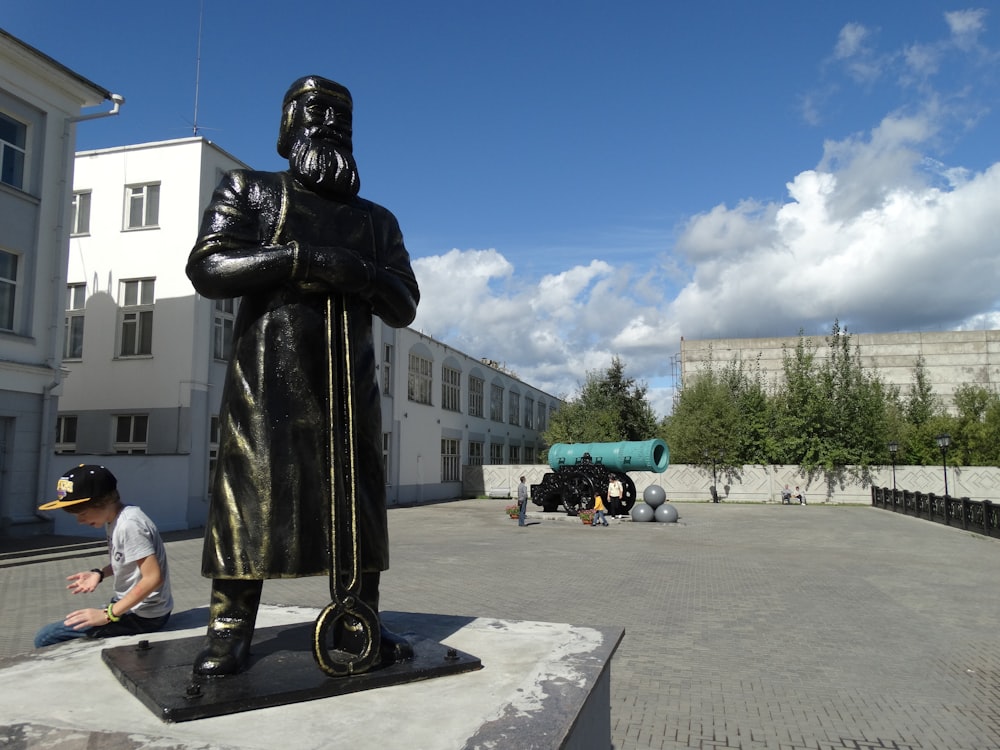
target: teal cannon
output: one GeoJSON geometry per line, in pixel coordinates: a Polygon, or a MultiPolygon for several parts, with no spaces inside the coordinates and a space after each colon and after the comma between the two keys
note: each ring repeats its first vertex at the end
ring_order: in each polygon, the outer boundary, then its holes
{"type": "Polygon", "coordinates": [[[602,496],[609,512],[629,513],[636,500],[636,487],[627,474],[632,471],[664,472],[669,464],[669,448],[661,438],[644,441],[631,441],[600,443],[559,443],[552,446],[548,453],[549,463],[554,472],[543,475],[541,484],[532,485],[530,489],[532,502],[548,512],[556,511],[561,505],[569,515],[576,515],[580,509],[593,507],[596,494],[602,496]],[[608,488],[613,478],[619,479],[623,487],[621,509],[611,508],[608,496],[608,488]]]}

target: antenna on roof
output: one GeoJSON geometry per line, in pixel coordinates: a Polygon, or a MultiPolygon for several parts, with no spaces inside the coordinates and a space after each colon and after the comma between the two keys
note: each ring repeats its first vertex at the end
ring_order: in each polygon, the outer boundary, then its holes
{"type": "Polygon", "coordinates": [[[201,0],[200,5],[196,63],[195,97],[194,98],[194,114],[192,126],[193,130],[193,135],[198,136],[198,107],[200,79],[201,46],[202,42],[202,31],[204,8],[204,0],[201,0]]]}

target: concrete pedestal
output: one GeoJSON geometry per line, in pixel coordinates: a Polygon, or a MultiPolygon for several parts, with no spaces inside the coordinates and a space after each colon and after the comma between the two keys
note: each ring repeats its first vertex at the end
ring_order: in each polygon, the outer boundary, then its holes
{"type": "MultiPolygon", "coordinates": [[[[608,748],[610,744],[610,660],[623,635],[623,629],[393,612],[382,613],[387,626],[401,634],[432,640],[480,658],[482,670],[298,703],[178,723],[164,723],[122,686],[100,657],[104,648],[198,636],[204,631],[208,613],[203,609],[174,615],[168,632],[103,641],[80,640],[0,661],[0,745],[14,747],[100,748],[108,750],[203,748],[245,750],[284,748],[420,748],[424,750],[466,748],[608,748]]],[[[257,628],[314,622],[319,610],[261,606],[257,628]]]]}

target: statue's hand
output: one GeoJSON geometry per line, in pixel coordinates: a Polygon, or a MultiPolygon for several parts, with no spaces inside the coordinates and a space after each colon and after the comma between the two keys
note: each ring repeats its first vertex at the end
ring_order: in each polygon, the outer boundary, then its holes
{"type": "Polygon", "coordinates": [[[300,246],[298,264],[303,275],[302,280],[309,282],[319,282],[331,290],[343,294],[353,294],[364,296],[368,295],[374,276],[374,266],[364,261],[354,252],[346,248],[321,246],[300,246]]]}

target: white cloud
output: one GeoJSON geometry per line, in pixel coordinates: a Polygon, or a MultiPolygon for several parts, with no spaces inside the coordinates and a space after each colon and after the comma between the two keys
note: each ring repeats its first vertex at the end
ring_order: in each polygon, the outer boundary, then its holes
{"type": "Polygon", "coordinates": [[[833,54],[834,59],[844,64],[846,70],[853,79],[862,83],[872,82],[880,77],[887,62],[885,58],[877,54],[869,43],[874,33],[862,24],[856,23],[848,23],[840,30],[833,54]]]}
{"type": "MultiPolygon", "coordinates": [[[[792,336],[800,329],[823,334],[837,317],[853,332],[1000,327],[1000,260],[996,240],[996,208],[1000,203],[1000,162],[979,170],[944,162],[939,143],[970,126],[974,103],[954,105],[967,91],[948,96],[921,84],[918,96],[907,107],[888,113],[868,131],[826,140],[820,162],[789,177],[786,200],[770,202],[746,200],[734,206],[717,205],[685,221],[670,251],[641,265],[616,265],[613,239],[605,252],[587,250],[596,258],[535,280],[523,278],[499,250],[455,250],[413,261],[423,295],[415,326],[471,355],[503,361],[529,383],[558,395],[573,395],[588,371],[605,369],[615,355],[622,357],[630,375],[648,383],[650,401],[660,413],[668,412],[673,395],[672,358],[682,337],[792,336]]],[[[858,77],[877,74],[885,60],[900,59],[913,72],[932,75],[944,53],[954,54],[958,39],[976,40],[986,13],[970,11],[946,15],[952,36],[946,41],[908,48],[899,55],[878,54],[872,45],[873,33],[861,24],[846,25],[833,52],[858,77]]]]}
{"type": "Polygon", "coordinates": [[[849,59],[865,53],[865,41],[870,37],[870,31],[860,23],[848,23],[840,30],[834,52],[837,59],[849,59]]]}
{"type": "Polygon", "coordinates": [[[622,357],[631,376],[659,384],[649,392],[662,414],[669,406],[673,391],[661,381],[671,374],[671,360],[681,338],[793,335],[800,329],[824,333],[836,317],[856,332],[994,325],[999,322],[1000,255],[996,251],[996,206],[1000,204],[1000,162],[979,173],[935,167],[958,177],[938,185],[924,178],[926,165],[909,152],[924,128],[884,123],[867,136],[829,145],[838,169],[807,169],[790,180],[787,201],[768,205],[719,206],[689,220],[674,249],[687,268],[687,279],[675,296],[655,291],[669,288],[675,269],[668,264],[639,273],[595,260],[537,280],[524,279],[497,250],[457,250],[413,261],[423,295],[415,327],[471,355],[502,361],[527,382],[556,395],[574,395],[588,371],[606,369],[614,355],[622,357]]]}
{"type": "Polygon", "coordinates": [[[975,43],[980,32],[985,28],[986,9],[968,9],[944,13],[945,19],[952,34],[953,39],[958,46],[965,47],[975,43]]]}

